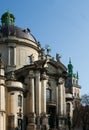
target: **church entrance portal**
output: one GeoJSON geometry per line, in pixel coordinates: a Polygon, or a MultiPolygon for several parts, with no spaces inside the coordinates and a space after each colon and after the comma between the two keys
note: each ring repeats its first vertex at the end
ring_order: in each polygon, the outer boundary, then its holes
{"type": "Polygon", "coordinates": [[[48,120],[50,128],[56,128],[57,127],[57,123],[56,110],[56,106],[48,106],[48,113],[49,117],[48,120]]]}

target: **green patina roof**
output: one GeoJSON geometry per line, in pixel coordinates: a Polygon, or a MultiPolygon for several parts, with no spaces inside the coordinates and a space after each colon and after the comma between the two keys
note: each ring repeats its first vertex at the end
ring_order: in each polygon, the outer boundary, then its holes
{"type": "Polygon", "coordinates": [[[70,76],[78,79],[79,77],[78,76],[78,72],[76,73],[77,74],[73,73],[73,66],[71,62],[71,58],[69,58],[68,71],[68,75],[70,76]]]}
{"type": "Polygon", "coordinates": [[[14,15],[8,11],[4,13],[1,17],[1,21],[2,25],[14,25],[15,19],[14,15]]]}

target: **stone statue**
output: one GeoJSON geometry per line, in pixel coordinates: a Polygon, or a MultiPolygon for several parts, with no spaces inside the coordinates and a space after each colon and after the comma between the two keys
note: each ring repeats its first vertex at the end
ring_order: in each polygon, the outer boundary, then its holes
{"type": "Polygon", "coordinates": [[[59,62],[61,57],[59,54],[56,54],[56,58],[57,62],[59,62]]]}
{"type": "Polygon", "coordinates": [[[33,63],[34,61],[34,55],[33,54],[29,56],[30,58],[30,63],[33,63]]]}

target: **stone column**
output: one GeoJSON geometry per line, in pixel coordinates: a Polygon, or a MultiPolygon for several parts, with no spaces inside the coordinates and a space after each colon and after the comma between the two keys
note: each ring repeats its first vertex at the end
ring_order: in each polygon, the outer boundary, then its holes
{"type": "Polygon", "coordinates": [[[63,115],[63,80],[64,79],[60,78],[58,84],[58,113],[60,116],[63,115]]]}
{"type": "Polygon", "coordinates": [[[57,110],[57,116],[58,114],[58,100],[59,102],[58,97],[58,85],[56,88],[56,99],[57,107],[56,112],[57,110]]]}
{"type": "Polygon", "coordinates": [[[40,76],[40,72],[38,70],[36,73],[36,87],[35,85],[36,89],[36,114],[39,116],[41,113],[41,87],[40,76]]]}
{"type": "Polygon", "coordinates": [[[41,129],[41,102],[42,98],[41,91],[41,84],[40,71],[36,71],[36,119],[37,129],[41,129]]]}
{"type": "Polygon", "coordinates": [[[59,124],[59,128],[64,128],[65,116],[65,109],[66,111],[65,104],[65,92],[64,79],[61,77],[60,76],[58,83],[58,109],[59,121],[58,126],[59,124]]]}
{"type": "Polygon", "coordinates": [[[33,113],[34,113],[34,105],[35,107],[34,103],[35,105],[34,94],[34,76],[33,71],[30,71],[29,74],[29,85],[30,91],[29,89],[30,93],[30,112],[33,113]]]}
{"type": "Polygon", "coordinates": [[[58,114],[61,115],[59,116],[64,115],[65,111],[64,113],[65,109],[64,111],[65,107],[64,109],[65,103],[65,94],[64,83],[64,79],[62,78],[60,78],[58,84],[58,114]]]}
{"type": "Polygon", "coordinates": [[[47,77],[45,73],[44,72],[41,76],[41,92],[42,96],[41,101],[42,99],[41,106],[41,111],[42,113],[46,113],[46,89],[47,81],[47,77]]]}
{"type": "Polygon", "coordinates": [[[34,73],[35,72],[31,71],[29,73],[29,92],[30,96],[28,102],[30,103],[27,105],[31,105],[27,108],[29,108],[29,114],[27,115],[28,117],[28,123],[27,130],[35,130],[36,129],[35,120],[35,102],[34,95],[35,97],[34,92],[35,94],[34,85],[34,73]]]}
{"type": "Polygon", "coordinates": [[[46,112],[46,90],[47,82],[48,76],[47,78],[45,71],[41,76],[41,96],[42,94],[41,98],[42,96],[41,101],[42,99],[41,104],[41,128],[44,129],[46,129],[44,128],[48,129],[48,118],[46,112]]]}

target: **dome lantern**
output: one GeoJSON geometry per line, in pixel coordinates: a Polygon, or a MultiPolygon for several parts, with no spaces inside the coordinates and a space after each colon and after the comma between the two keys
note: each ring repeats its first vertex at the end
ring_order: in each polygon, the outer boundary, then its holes
{"type": "Polygon", "coordinates": [[[2,15],[1,20],[2,26],[5,25],[6,26],[10,25],[14,25],[15,19],[14,15],[8,11],[6,12],[2,15]]]}

